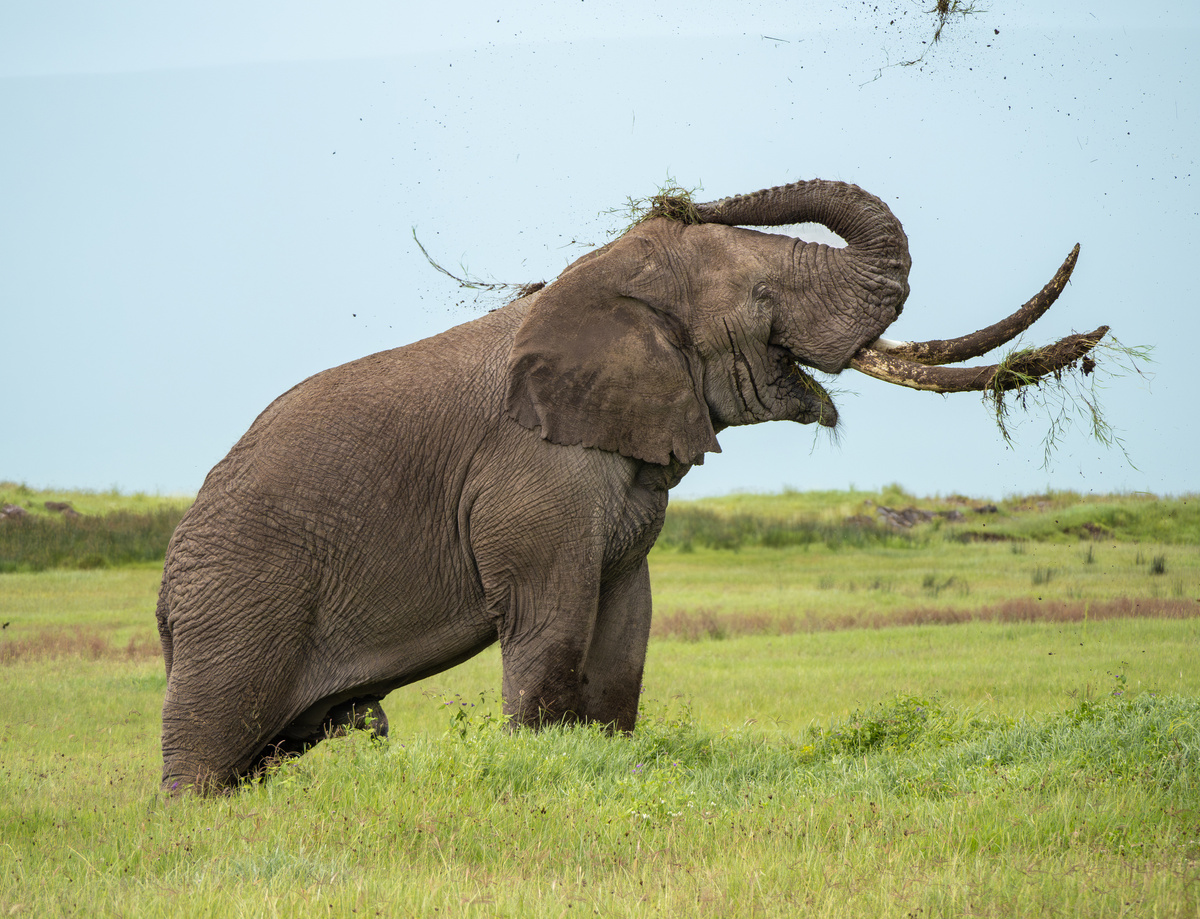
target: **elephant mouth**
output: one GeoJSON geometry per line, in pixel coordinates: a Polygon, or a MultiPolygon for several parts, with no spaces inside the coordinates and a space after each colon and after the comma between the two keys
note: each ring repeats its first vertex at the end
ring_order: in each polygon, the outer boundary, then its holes
{"type": "Polygon", "coordinates": [[[829,393],[805,368],[805,362],[784,348],[775,346],[781,372],[781,386],[787,399],[799,405],[791,419],[804,424],[815,423],[832,429],[838,422],[838,412],[829,393]]]}
{"type": "Polygon", "coordinates": [[[850,368],[881,380],[910,388],[943,393],[975,391],[1006,391],[1035,383],[1047,375],[1055,374],[1084,357],[1108,333],[1108,326],[1102,326],[1090,332],[1070,335],[1050,345],[1016,352],[998,364],[967,367],[944,366],[977,357],[1014,339],[1049,309],[1069,280],[1080,252],[1077,244],[1051,280],[1041,291],[1008,317],[988,327],[955,339],[908,342],[880,338],[860,349],[850,361],[850,368]]]}

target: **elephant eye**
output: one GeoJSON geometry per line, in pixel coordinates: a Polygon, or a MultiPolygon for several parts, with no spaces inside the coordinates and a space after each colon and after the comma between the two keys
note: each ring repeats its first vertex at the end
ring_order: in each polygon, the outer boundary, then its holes
{"type": "Polygon", "coordinates": [[[752,290],[752,296],[754,301],[760,303],[772,301],[774,298],[774,294],[770,285],[766,282],[760,281],[755,284],[752,290]]]}

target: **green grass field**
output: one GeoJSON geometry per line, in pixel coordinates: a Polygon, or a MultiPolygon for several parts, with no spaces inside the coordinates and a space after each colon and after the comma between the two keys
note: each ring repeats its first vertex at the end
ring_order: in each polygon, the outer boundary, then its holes
{"type": "MultiPolygon", "coordinates": [[[[0,590],[0,914],[39,916],[680,915],[953,916],[1197,916],[1200,910],[1200,539],[1194,538],[1195,498],[1041,496],[1001,503],[996,512],[855,536],[872,507],[968,508],[960,499],[923,500],[892,492],[741,497],[673,506],[677,534],[651,553],[656,610],[639,727],[633,738],[613,739],[584,728],[509,735],[499,722],[497,649],[385,699],[393,734],[384,744],[356,735],[329,741],[259,782],[217,800],[165,800],[157,792],[159,713],[165,682],[152,621],[159,569],[152,563],[74,567],[69,556],[39,570],[12,555],[0,590]],[[984,522],[1001,540],[961,539],[984,522]]],[[[63,497],[96,517],[131,512],[121,497],[63,497]]]]}

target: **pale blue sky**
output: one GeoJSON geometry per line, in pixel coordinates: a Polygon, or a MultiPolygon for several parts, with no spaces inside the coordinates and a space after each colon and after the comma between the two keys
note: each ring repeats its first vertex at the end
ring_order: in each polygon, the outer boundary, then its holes
{"type": "Polygon", "coordinates": [[[1050,470],[1041,469],[1045,418],[1032,413],[1008,450],[978,398],[907,392],[848,372],[836,380],[843,423],[837,443],[801,425],[773,424],[722,433],[724,452],[687,476],[676,496],[784,488],[867,488],[897,482],[916,492],[992,497],[1043,490],[1188,492],[1200,489],[1194,344],[1200,323],[1192,279],[1200,236],[1195,154],[1200,142],[1200,14],[1193,3],[1169,3],[1146,14],[1129,4],[1005,4],[950,26],[923,68],[885,66],[917,55],[932,29],[927,0],[841,6],[818,2],[715,5],[568,2],[438,5],[413,13],[382,2],[159,4],[150,2],[2,4],[0,12],[0,312],[1,478],[41,485],[191,493],[270,399],[312,372],[463,323],[488,307],[431,270],[412,241],[412,227],[439,260],[497,280],[547,280],[621,222],[604,211],[653,191],[667,173],[708,199],[815,176],[855,181],[887,200],[904,224],[913,250],[912,294],[891,338],[952,337],[1007,315],[1048,279],[1075,241],[1083,245],[1075,280],[1030,337],[1041,342],[1108,322],[1123,342],[1155,347],[1152,380],[1115,379],[1101,397],[1137,468],[1076,432],[1065,439],[1050,470]]]}

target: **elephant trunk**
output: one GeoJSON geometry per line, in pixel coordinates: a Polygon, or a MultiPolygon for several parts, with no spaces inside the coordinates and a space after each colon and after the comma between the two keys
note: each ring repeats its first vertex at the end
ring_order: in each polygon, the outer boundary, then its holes
{"type": "Polygon", "coordinates": [[[885,264],[906,277],[911,265],[907,238],[899,221],[884,202],[857,186],[840,182],[819,179],[799,182],[697,205],[701,222],[745,226],[778,226],[806,222],[820,223],[841,236],[855,255],[885,264]]]}
{"type": "Polygon", "coordinates": [[[909,293],[908,276],[911,265],[907,238],[898,219],[880,199],[855,185],[821,179],[798,182],[696,206],[700,222],[757,227],[772,227],[807,222],[821,223],[847,241],[844,249],[809,244],[795,247],[793,266],[799,276],[836,278],[840,297],[823,301],[828,313],[824,328],[841,327],[841,335],[817,337],[804,323],[785,322],[780,331],[780,341],[807,364],[829,372],[840,372],[860,346],[876,338],[899,314],[909,293]]]}

